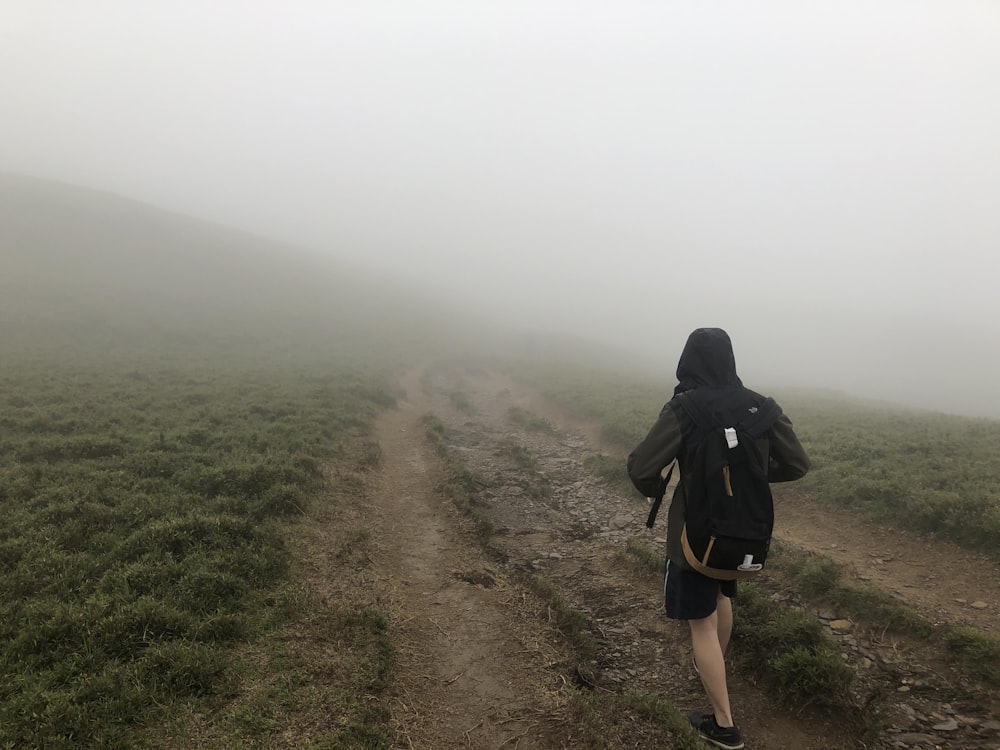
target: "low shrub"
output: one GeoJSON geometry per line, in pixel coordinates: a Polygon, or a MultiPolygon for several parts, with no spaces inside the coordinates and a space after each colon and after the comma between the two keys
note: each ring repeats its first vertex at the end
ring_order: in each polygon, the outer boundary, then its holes
{"type": "Polygon", "coordinates": [[[855,711],[848,692],[854,675],[842,659],[839,648],[814,616],[802,610],[778,608],[762,594],[754,583],[741,583],[739,594],[734,601],[736,612],[733,636],[740,644],[740,659],[755,673],[767,676],[784,699],[796,705],[811,705],[829,709],[855,711]]]}

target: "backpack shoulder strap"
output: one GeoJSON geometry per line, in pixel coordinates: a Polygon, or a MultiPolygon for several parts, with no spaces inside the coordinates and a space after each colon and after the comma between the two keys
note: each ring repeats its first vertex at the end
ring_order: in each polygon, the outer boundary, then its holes
{"type": "Polygon", "coordinates": [[[701,432],[707,431],[719,426],[715,417],[697,397],[687,390],[676,397],[678,402],[684,411],[691,420],[694,425],[696,431],[701,432]]]}

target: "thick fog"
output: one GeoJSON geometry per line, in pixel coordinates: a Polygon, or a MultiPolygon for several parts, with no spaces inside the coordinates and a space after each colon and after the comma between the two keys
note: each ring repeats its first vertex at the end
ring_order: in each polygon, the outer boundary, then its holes
{"type": "Polygon", "coordinates": [[[1000,6],[995,2],[700,2],[272,2],[241,0],[66,3],[6,0],[0,13],[0,170],[90,186],[323,251],[410,279],[446,299],[528,330],[574,333],[641,352],[669,378],[685,336],[694,326],[717,325],[730,330],[747,384],[820,386],[962,412],[1000,416],[1000,293],[1000,6]]]}

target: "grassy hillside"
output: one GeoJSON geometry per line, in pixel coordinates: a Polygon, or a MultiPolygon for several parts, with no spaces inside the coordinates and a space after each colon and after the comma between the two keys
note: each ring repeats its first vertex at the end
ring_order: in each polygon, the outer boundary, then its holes
{"type": "Polygon", "coordinates": [[[21,177],[0,176],[0,503],[5,521],[0,530],[0,747],[109,748],[282,744],[267,737],[309,725],[308,740],[329,747],[389,746],[377,701],[391,650],[375,601],[361,611],[338,601],[306,601],[296,577],[296,525],[321,513],[337,518],[348,549],[364,550],[365,531],[347,521],[351,507],[365,502],[363,476],[380,461],[369,431],[376,412],[393,404],[392,379],[419,358],[460,352],[471,337],[449,321],[455,317],[395,283],[305,252],[100,193],[21,177]],[[291,636],[317,650],[342,652],[333,679],[310,680],[310,666],[279,648],[291,636]],[[345,638],[355,645],[349,650],[330,645],[345,638]],[[320,710],[329,726],[313,726],[320,710]],[[200,716],[193,739],[190,718],[200,716]]]}
{"type": "MultiPolygon", "coordinates": [[[[608,437],[626,449],[640,439],[667,397],[668,384],[637,379],[599,364],[602,353],[586,342],[540,337],[516,339],[430,301],[399,283],[297,249],[96,192],[0,174],[0,504],[5,520],[0,530],[0,747],[74,748],[307,746],[388,748],[383,692],[391,665],[391,641],[376,598],[348,603],[313,597],[303,590],[296,552],[304,526],[321,514],[339,534],[336,556],[350,577],[366,564],[365,477],[381,460],[371,433],[373,416],[394,403],[395,374],[422,361],[486,350],[510,359],[529,354],[514,370],[561,403],[603,422],[608,437]]],[[[952,418],[813,394],[777,393],[813,458],[814,470],[804,486],[818,495],[995,551],[1000,541],[1000,467],[991,448],[1000,436],[998,422],[952,418]]]]}
{"type": "Polygon", "coordinates": [[[40,349],[81,340],[103,348],[155,350],[163,345],[208,346],[214,351],[264,347],[270,352],[319,350],[347,346],[372,351],[413,341],[464,344],[477,333],[471,320],[465,332],[458,330],[457,315],[397,280],[334,260],[336,247],[327,256],[164,211],[104,193],[25,177],[0,174],[0,348],[40,349]],[[439,326],[448,329],[447,337],[428,333],[439,326]]]}
{"type": "Polygon", "coordinates": [[[342,371],[259,372],[179,361],[173,369],[128,370],[66,362],[64,370],[6,362],[0,386],[0,502],[5,518],[0,538],[0,747],[159,746],[163,738],[150,730],[179,710],[215,711],[237,692],[249,666],[238,657],[243,644],[263,637],[287,617],[286,583],[293,561],[286,538],[288,523],[316,511],[324,495],[323,465],[342,465],[344,481],[365,470],[378,455],[364,449],[372,415],[393,400],[375,372],[366,380],[342,371]]]}

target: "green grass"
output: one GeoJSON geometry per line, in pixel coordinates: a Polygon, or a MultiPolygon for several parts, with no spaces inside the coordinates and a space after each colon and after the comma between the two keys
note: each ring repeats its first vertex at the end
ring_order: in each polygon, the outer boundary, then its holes
{"type": "Polygon", "coordinates": [[[586,469],[606,483],[628,493],[633,497],[637,494],[627,474],[624,460],[619,457],[609,456],[602,453],[588,455],[584,459],[583,464],[586,469]]]}
{"type": "Polygon", "coordinates": [[[425,428],[425,434],[432,445],[435,451],[440,456],[445,458],[448,454],[448,446],[446,438],[446,430],[444,424],[435,415],[428,414],[423,417],[423,421],[425,428]]]}
{"type": "Polygon", "coordinates": [[[801,485],[829,500],[865,510],[875,517],[921,531],[931,532],[996,556],[1000,537],[1000,460],[992,446],[1000,437],[1000,421],[966,418],[893,408],[880,404],[820,398],[789,392],[782,402],[792,415],[801,438],[810,453],[813,467],[801,485]]]}
{"type": "Polygon", "coordinates": [[[853,619],[878,632],[893,632],[940,643],[948,651],[959,658],[962,668],[977,678],[992,686],[1000,685],[1000,639],[990,634],[982,634],[966,628],[937,626],[907,605],[891,595],[871,587],[847,584],[843,580],[843,568],[834,562],[816,555],[796,551],[778,545],[772,558],[772,569],[788,574],[799,591],[807,597],[831,603],[839,610],[850,614],[853,619]]]}
{"type": "Polygon", "coordinates": [[[524,408],[515,406],[508,410],[508,419],[514,424],[530,432],[554,433],[555,429],[551,422],[547,419],[536,415],[524,408]]]}
{"type": "Polygon", "coordinates": [[[960,659],[964,667],[991,686],[1000,686],[1000,638],[994,635],[985,635],[966,628],[951,628],[943,637],[945,646],[960,659]]]}
{"type": "Polygon", "coordinates": [[[534,472],[538,470],[538,461],[531,449],[508,438],[500,444],[499,451],[500,454],[512,460],[517,467],[523,470],[534,472]]]}
{"type": "Polygon", "coordinates": [[[372,374],[309,368],[231,367],[196,361],[152,362],[6,358],[0,381],[0,502],[5,514],[0,540],[0,746],[124,748],[151,744],[151,728],[169,722],[177,712],[216,711],[237,696],[248,666],[237,656],[243,644],[263,638],[285,619],[278,594],[288,583],[293,557],[286,540],[286,525],[314,511],[324,485],[323,463],[339,465],[347,475],[377,467],[381,451],[368,435],[374,413],[393,403],[393,394],[372,374]]]}
{"type": "Polygon", "coordinates": [[[735,619],[733,638],[738,642],[741,665],[756,674],[766,676],[779,696],[793,705],[818,707],[843,713],[848,721],[859,721],[860,718],[848,692],[854,675],[842,659],[840,649],[813,615],[802,610],[776,607],[770,599],[763,595],[756,584],[743,582],[734,603],[735,619]]]}
{"type": "Polygon", "coordinates": [[[569,730],[570,746],[598,750],[623,747],[666,748],[673,750],[704,750],[707,746],[692,728],[684,715],[661,697],[635,691],[619,692],[594,691],[577,693],[572,700],[572,726],[569,730]]]}
{"type": "Polygon", "coordinates": [[[627,540],[624,550],[620,553],[623,560],[640,575],[655,575],[661,578],[665,575],[666,560],[664,548],[660,547],[655,550],[649,543],[635,538],[627,540]]]}
{"type": "Polygon", "coordinates": [[[485,551],[495,556],[499,553],[490,545],[495,529],[488,515],[481,509],[477,493],[481,484],[462,462],[450,454],[448,444],[447,429],[437,416],[428,413],[423,419],[425,434],[439,456],[444,460],[447,476],[442,489],[453,505],[465,515],[473,524],[478,541],[485,551]]]}
{"type": "Polygon", "coordinates": [[[539,464],[537,458],[531,449],[511,439],[505,439],[499,446],[498,453],[512,461],[524,474],[518,481],[525,494],[531,499],[539,501],[548,499],[552,494],[552,488],[546,477],[539,470],[539,464]]]}
{"type": "Polygon", "coordinates": [[[771,569],[787,573],[802,594],[813,599],[821,599],[850,614],[855,619],[864,621],[875,630],[909,634],[922,638],[930,637],[935,631],[934,625],[891,595],[871,587],[848,584],[843,581],[843,567],[833,561],[818,555],[793,550],[784,545],[776,544],[772,547],[771,569]]]}

